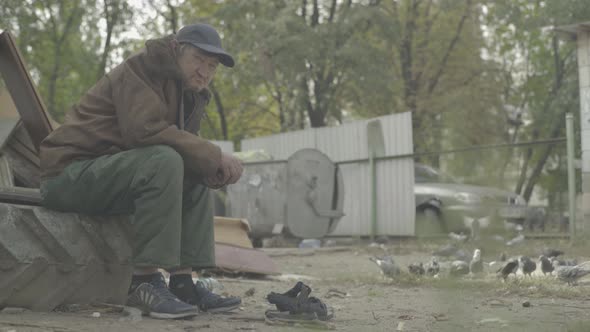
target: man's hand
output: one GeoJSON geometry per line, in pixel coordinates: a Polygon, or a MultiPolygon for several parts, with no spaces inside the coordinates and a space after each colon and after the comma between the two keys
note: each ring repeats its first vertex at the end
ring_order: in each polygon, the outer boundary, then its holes
{"type": "Polygon", "coordinates": [[[221,158],[221,163],[217,173],[215,176],[209,177],[204,179],[204,183],[211,188],[217,189],[229,184],[233,184],[237,182],[240,178],[243,172],[243,168],[240,160],[227,153],[222,153],[221,158]]]}

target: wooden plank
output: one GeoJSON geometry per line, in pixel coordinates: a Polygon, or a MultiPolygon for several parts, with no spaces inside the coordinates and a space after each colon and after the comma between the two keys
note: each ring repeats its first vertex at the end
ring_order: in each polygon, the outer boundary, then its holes
{"type": "Polygon", "coordinates": [[[41,141],[53,130],[40,95],[36,89],[28,72],[23,58],[20,53],[12,36],[7,30],[0,34],[0,72],[6,84],[8,90],[20,115],[26,129],[31,136],[35,148],[38,152],[41,141]]]}

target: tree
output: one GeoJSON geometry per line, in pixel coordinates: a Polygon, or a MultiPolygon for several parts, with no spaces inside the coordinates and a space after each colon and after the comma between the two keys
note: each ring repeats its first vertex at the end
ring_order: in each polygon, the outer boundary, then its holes
{"type": "MultiPolygon", "coordinates": [[[[551,27],[587,20],[590,16],[590,10],[584,1],[552,2],[538,1],[498,1],[486,7],[486,21],[492,31],[493,43],[490,50],[507,65],[510,86],[507,85],[506,102],[524,110],[526,119],[531,122],[515,135],[515,141],[563,137],[565,133],[564,119],[567,112],[578,114],[579,97],[578,95],[575,45],[559,39],[551,27]]],[[[517,164],[520,176],[515,186],[515,192],[522,194],[527,201],[531,198],[535,187],[542,178],[549,175],[545,169],[546,162],[553,159],[560,160],[559,154],[563,151],[550,144],[534,149],[529,147],[519,154],[521,158],[517,164]]],[[[544,183],[555,183],[549,180],[544,183]]]]}
{"type": "MultiPolygon", "coordinates": [[[[370,54],[374,47],[363,40],[364,33],[371,29],[370,15],[377,9],[373,2],[366,4],[351,2],[323,1],[315,0],[296,3],[288,1],[264,2],[260,1],[234,2],[221,10],[218,17],[227,24],[230,33],[227,37],[233,47],[240,50],[241,56],[249,60],[248,69],[251,78],[266,90],[266,94],[273,100],[282,131],[305,127],[308,122],[311,127],[326,126],[330,121],[343,122],[343,111],[354,96],[343,95],[351,81],[359,78],[358,74],[361,70],[362,56],[370,54]]],[[[373,54],[381,54],[377,51],[373,54]]]]}
{"type": "MultiPolygon", "coordinates": [[[[488,126],[497,122],[495,113],[488,111],[497,106],[498,102],[494,86],[496,79],[496,66],[481,57],[480,50],[484,45],[479,16],[479,2],[470,0],[454,1],[412,0],[387,2],[381,6],[379,23],[385,46],[391,55],[390,65],[395,69],[394,77],[398,79],[391,84],[391,93],[398,97],[397,110],[413,112],[414,149],[419,152],[430,151],[439,151],[445,148],[481,143],[481,135],[473,135],[481,132],[482,127],[493,136],[497,136],[496,126],[488,126]]],[[[439,166],[439,156],[435,155],[426,160],[435,166],[439,166]]]]}
{"type": "Polygon", "coordinates": [[[98,76],[102,76],[107,66],[112,50],[113,33],[118,32],[117,28],[131,14],[121,0],[106,0],[100,4],[93,0],[78,1],[66,0],[54,0],[48,1],[30,0],[23,2],[4,0],[7,5],[7,11],[0,14],[0,21],[16,34],[18,46],[25,58],[51,116],[60,122],[71,105],[75,103],[86,90],[96,82],[98,76]],[[107,15],[105,35],[101,35],[98,23],[103,13],[107,15]],[[106,11],[97,10],[102,6],[106,11]]]}

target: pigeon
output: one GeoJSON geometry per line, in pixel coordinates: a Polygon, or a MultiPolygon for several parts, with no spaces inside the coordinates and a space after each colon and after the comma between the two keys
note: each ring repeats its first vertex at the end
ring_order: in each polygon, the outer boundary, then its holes
{"type": "Polygon", "coordinates": [[[577,285],[577,280],[586,275],[590,274],[590,270],[587,266],[583,266],[584,264],[573,266],[560,266],[556,267],[556,274],[558,279],[565,282],[569,285],[577,285]]]}
{"type": "Polygon", "coordinates": [[[471,256],[466,250],[460,249],[454,254],[454,256],[456,260],[460,260],[469,263],[471,260],[471,256]]]}
{"type": "Polygon", "coordinates": [[[375,257],[371,257],[370,260],[376,263],[380,268],[383,275],[389,277],[393,278],[399,275],[401,271],[400,270],[399,266],[396,265],[392,257],[390,256],[386,256],[381,258],[375,257]]]}
{"type": "Polygon", "coordinates": [[[434,252],[433,253],[434,256],[449,257],[455,255],[455,254],[458,250],[458,249],[455,245],[451,244],[447,244],[436,251],[434,252]]]}
{"type": "Polygon", "coordinates": [[[450,274],[452,276],[458,276],[465,275],[469,273],[469,265],[467,262],[460,260],[456,260],[451,263],[450,274]]]}
{"type": "Polygon", "coordinates": [[[552,258],[557,257],[564,254],[564,252],[560,250],[550,248],[546,248],[542,250],[542,255],[548,258],[552,258]]]}
{"type": "Polygon", "coordinates": [[[531,273],[535,271],[536,269],[536,263],[532,261],[529,257],[523,256],[522,255],[519,259],[519,264],[522,271],[525,276],[527,275],[531,278],[531,273]]]}
{"type": "Polygon", "coordinates": [[[425,270],[422,263],[413,263],[408,266],[408,268],[410,273],[412,274],[419,275],[423,275],[425,274],[425,270]]]}
{"type": "Polygon", "coordinates": [[[468,236],[462,233],[459,234],[452,232],[450,233],[449,234],[449,238],[452,240],[459,242],[463,242],[467,241],[468,237],[468,236]]]}
{"type": "Polygon", "coordinates": [[[557,258],[553,257],[551,260],[552,263],[555,267],[555,265],[560,266],[573,266],[577,265],[577,261],[576,259],[564,260],[558,260],[557,258]]]}
{"type": "Polygon", "coordinates": [[[504,280],[505,281],[508,277],[509,275],[513,273],[515,274],[518,269],[518,260],[515,259],[511,259],[505,263],[503,267],[499,270],[497,272],[504,280]]]}
{"type": "Polygon", "coordinates": [[[475,249],[473,256],[469,265],[469,269],[472,274],[481,273],[483,272],[483,261],[481,257],[481,250],[479,249],[475,249]]]}
{"type": "Polygon", "coordinates": [[[426,265],[426,275],[430,276],[434,276],[438,274],[440,271],[440,267],[436,257],[432,257],[431,261],[427,264],[426,265]]]}
{"type": "Polygon", "coordinates": [[[553,265],[549,259],[546,256],[542,255],[539,257],[540,267],[541,265],[541,270],[545,276],[547,273],[551,274],[554,270],[555,269],[553,265]]]}

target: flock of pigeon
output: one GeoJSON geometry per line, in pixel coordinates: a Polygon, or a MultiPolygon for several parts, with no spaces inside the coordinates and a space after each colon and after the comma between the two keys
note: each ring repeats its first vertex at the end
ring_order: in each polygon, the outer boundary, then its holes
{"type": "MultiPolygon", "coordinates": [[[[578,280],[584,276],[590,274],[590,261],[578,264],[576,260],[568,260],[558,259],[565,253],[560,250],[546,248],[542,252],[537,262],[526,256],[507,258],[505,253],[501,254],[498,260],[487,263],[483,261],[480,249],[475,249],[471,256],[465,250],[457,248],[454,244],[449,244],[434,252],[431,260],[425,264],[420,262],[408,264],[408,272],[414,275],[438,278],[442,270],[447,269],[450,276],[457,277],[470,275],[474,276],[483,274],[486,270],[494,272],[498,277],[506,281],[511,274],[516,275],[519,269],[523,276],[532,278],[532,274],[539,269],[538,274],[554,276],[558,279],[565,282],[569,285],[576,285],[578,280]],[[439,263],[439,258],[446,260],[439,263]]],[[[403,271],[391,256],[369,258],[378,265],[385,277],[397,278],[403,271]]]]}

